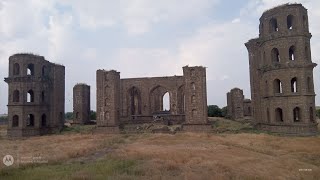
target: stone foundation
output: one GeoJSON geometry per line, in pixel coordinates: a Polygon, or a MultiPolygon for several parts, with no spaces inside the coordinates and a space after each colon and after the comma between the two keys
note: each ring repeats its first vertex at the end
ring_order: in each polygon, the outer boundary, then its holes
{"type": "Polygon", "coordinates": [[[292,124],[288,125],[282,124],[270,124],[260,123],[256,125],[257,129],[258,129],[271,132],[274,133],[278,133],[288,135],[292,135],[309,136],[316,135],[318,132],[317,123],[311,124],[298,124],[296,125],[292,124]]]}
{"type": "Polygon", "coordinates": [[[182,127],[182,131],[187,132],[185,131],[190,132],[208,132],[212,131],[212,128],[210,124],[184,124],[182,127]]]}
{"type": "Polygon", "coordinates": [[[112,134],[116,134],[120,133],[120,130],[118,126],[104,126],[100,127],[97,127],[94,132],[97,133],[103,133],[112,134]]]}

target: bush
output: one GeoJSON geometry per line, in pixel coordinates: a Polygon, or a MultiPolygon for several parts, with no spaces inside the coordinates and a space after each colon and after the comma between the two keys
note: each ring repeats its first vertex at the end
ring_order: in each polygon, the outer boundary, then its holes
{"type": "Polygon", "coordinates": [[[216,105],[209,105],[208,108],[208,116],[211,117],[222,117],[222,110],[216,105]]]}

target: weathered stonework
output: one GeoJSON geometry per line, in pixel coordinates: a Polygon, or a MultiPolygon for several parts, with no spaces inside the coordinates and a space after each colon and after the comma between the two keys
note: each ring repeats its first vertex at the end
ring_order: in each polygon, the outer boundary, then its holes
{"type": "Polygon", "coordinates": [[[65,68],[64,66],[51,63],[42,56],[27,54],[16,54],[9,57],[9,77],[5,78],[5,82],[7,82],[9,87],[8,90],[8,124],[7,133],[9,137],[16,137],[41,135],[58,131],[63,127],[65,110],[64,111],[65,101],[65,68]]]}
{"type": "Polygon", "coordinates": [[[206,71],[204,67],[189,67],[187,66],[182,68],[184,76],[161,77],[120,79],[120,73],[113,70],[109,71],[101,70],[97,70],[97,123],[98,127],[107,127],[106,131],[111,128],[111,132],[116,132],[118,127],[128,124],[150,123],[154,121],[156,117],[160,117],[169,124],[183,124],[190,129],[202,129],[198,127],[207,125],[207,105],[206,82],[206,71]],[[163,106],[163,97],[168,91],[170,98],[170,111],[164,111],[163,106]]]}
{"type": "Polygon", "coordinates": [[[317,133],[317,124],[315,120],[315,96],[313,78],[313,70],[317,64],[313,63],[311,59],[310,43],[311,35],[309,32],[307,9],[300,4],[287,4],[269,10],[263,13],[260,19],[259,33],[260,32],[259,38],[253,39],[246,43],[249,54],[250,77],[252,102],[254,110],[253,115],[258,127],[265,130],[273,132],[304,135],[311,135],[317,133]]]}
{"type": "Polygon", "coordinates": [[[77,124],[86,124],[90,122],[90,86],[85,84],[76,84],[73,89],[73,116],[74,120],[73,122],[77,124]]]}
{"type": "Polygon", "coordinates": [[[247,99],[244,99],[243,90],[242,90],[238,88],[234,88],[229,92],[227,94],[227,117],[229,117],[234,120],[240,120],[244,118],[246,116],[252,116],[252,113],[251,108],[252,110],[251,104],[251,100],[247,99]]]}

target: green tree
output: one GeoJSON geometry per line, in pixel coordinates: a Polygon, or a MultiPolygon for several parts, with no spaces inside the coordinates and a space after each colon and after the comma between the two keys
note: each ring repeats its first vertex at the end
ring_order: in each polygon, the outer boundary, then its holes
{"type": "Polygon", "coordinates": [[[211,117],[222,117],[222,110],[216,105],[209,105],[208,108],[208,116],[211,117]]]}
{"type": "Polygon", "coordinates": [[[96,112],[92,110],[90,112],[90,120],[96,120],[96,112]]]}
{"type": "Polygon", "coordinates": [[[66,112],[65,115],[65,119],[70,120],[74,119],[73,118],[73,112],[66,112]]]}
{"type": "Polygon", "coordinates": [[[317,109],[316,112],[317,117],[320,118],[320,109],[317,109]]]}
{"type": "Polygon", "coordinates": [[[227,115],[227,106],[226,106],[221,109],[222,113],[222,117],[226,117],[227,115]]]}

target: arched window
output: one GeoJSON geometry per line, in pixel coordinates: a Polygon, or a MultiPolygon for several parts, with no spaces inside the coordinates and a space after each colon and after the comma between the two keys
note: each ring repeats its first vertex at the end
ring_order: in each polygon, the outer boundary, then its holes
{"type": "Polygon", "coordinates": [[[279,31],[277,20],[274,18],[273,17],[270,21],[269,25],[270,27],[270,32],[275,32],[279,31]]]}
{"type": "Polygon", "coordinates": [[[309,110],[310,116],[310,122],[315,122],[314,117],[314,112],[312,107],[311,106],[309,110]]]}
{"type": "Polygon", "coordinates": [[[305,47],[305,57],[307,61],[310,61],[309,54],[309,49],[307,45],[305,47]]]}
{"type": "Polygon", "coordinates": [[[44,113],[41,117],[41,125],[42,127],[46,127],[47,125],[46,115],[44,113]]]}
{"type": "Polygon", "coordinates": [[[279,79],[275,79],[274,82],[274,93],[282,93],[282,84],[280,80],[279,79]]]}
{"type": "Polygon", "coordinates": [[[195,84],[193,81],[191,84],[191,89],[194,90],[196,89],[195,84]]]}
{"type": "Polygon", "coordinates": [[[45,102],[45,92],[43,90],[41,93],[41,102],[45,102]]]}
{"type": "Polygon", "coordinates": [[[297,78],[295,77],[291,79],[291,92],[295,93],[298,92],[297,87],[297,78]]]}
{"type": "Polygon", "coordinates": [[[313,92],[312,88],[312,84],[311,77],[307,77],[307,92],[313,92]]]}
{"type": "Polygon", "coordinates": [[[191,95],[191,103],[195,103],[196,99],[197,98],[193,95],[192,97],[191,95]]]}
{"type": "Polygon", "coordinates": [[[27,102],[34,102],[34,94],[33,90],[29,90],[27,93],[27,102]]]}
{"type": "Polygon", "coordinates": [[[295,60],[295,47],[293,46],[292,45],[289,49],[289,59],[291,60],[295,60]]]}
{"type": "Polygon", "coordinates": [[[170,110],[170,97],[169,92],[166,92],[163,96],[163,105],[162,110],[170,110]]]}
{"type": "Polygon", "coordinates": [[[20,92],[17,90],[16,89],[13,93],[13,102],[19,102],[20,101],[20,97],[18,96],[20,96],[20,92]]]}
{"type": "Polygon", "coordinates": [[[42,76],[46,76],[47,74],[47,67],[44,65],[42,68],[42,76]]]}
{"type": "Polygon", "coordinates": [[[299,107],[295,107],[293,110],[293,114],[294,122],[300,122],[300,117],[301,119],[300,114],[300,108],[299,107]]]}
{"type": "Polygon", "coordinates": [[[293,23],[294,17],[292,15],[288,15],[290,16],[287,16],[287,28],[290,30],[294,29],[293,28],[293,23]]]}
{"type": "Polygon", "coordinates": [[[29,114],[27,118],[27,126],[29,127],[33,127],[34,125],[34,115],[33,114],[29,114]]]}
{"type": "Polygon", "coordinates": [[[306,16],[303,16],[303,28],[307,28],[308,26],[308,24],[306,16]]]}
{"type": "Polygon", "coordinates": [[[197,113],[197,111],[198,110],[194,109],[192,111],[192,117],[196,117],[197,113]]]}
{"type": "Polygon", "coordinates": [[[28,64],[27,69],[27,75],[34,75],[34,64],[28,64]]]}
{"type": "Polygon", "coordinates": [[[271,52],[272,61],[275,62],[280,62],[280,54],[278,49],[277,48],[273,48],[271,52]]]}
{"type": "Polygon", "coordinates": [[[19,116],[18,115],[14,115],[12,119],[12,127],[18,127],[19,125],[19,116]]]}
{"type": "Polygon", "coordinates": [[[283,113],[281,108],[277,108],[275,111],[275,118],[277,122],[283,122],[283,113]]]}
{"type": "Polygon", "coordinates": [[[20,65],[17,63],[15,63],[13,69],[13,75],[19,75],[20,73],[20,65]]]}

